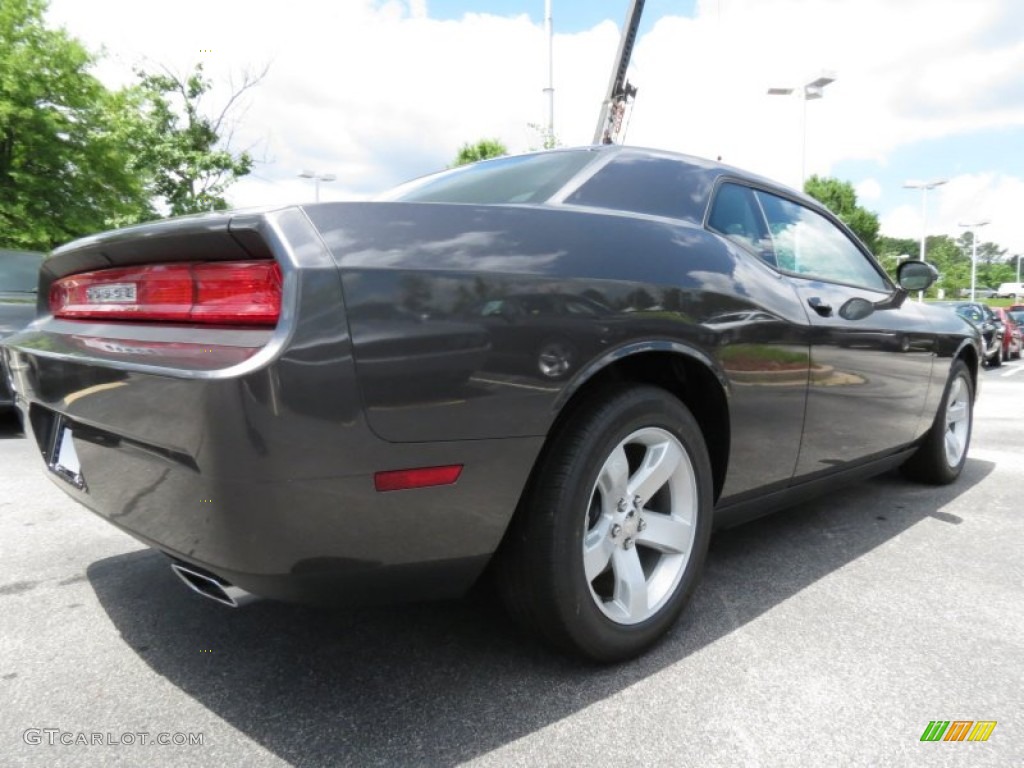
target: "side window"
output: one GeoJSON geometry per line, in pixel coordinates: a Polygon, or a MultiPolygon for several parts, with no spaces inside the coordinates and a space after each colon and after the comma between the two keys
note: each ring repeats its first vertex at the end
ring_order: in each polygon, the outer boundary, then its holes
{"type": "Polygon", "coordinates": [[[746,248],[773,266],[778,266],[771,240],[768,236],[765,223],[758,204],[751,189],[739,185],[726,183],[720,186],[714,200],[707,224],[709,228],[746,248]]]}
{"type": "Polygon", "coordinates": [[[790,201],[762,191],[756,191],[755,195],[759,201],[766,217],[779,268],[800,275],[881,291],[889,291],[888,284],[867,258],[845,234],[827,219],[816,212],[790,201]]]}

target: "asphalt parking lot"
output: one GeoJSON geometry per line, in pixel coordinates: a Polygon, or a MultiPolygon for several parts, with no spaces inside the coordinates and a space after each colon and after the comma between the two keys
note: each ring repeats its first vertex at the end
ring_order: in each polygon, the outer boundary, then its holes
{"type": "Polygon", "coordinates": [[[462,602],[335,612],[263,602],[233,612],[189,593],[158,556],[71,502],[47,480],[35,451],[9,418],[0,423],[0,763],[7,765],[198,765],[759,766],[1024,765],[1024,514],[1024,365],[1015,362],[984,372],[971,454],[961,482],[947,489],[917,486],[892,473],[728,532],[713,539],[706,576],[688,612],[666,641],[637,662],[598,668],[549,653],[521,638],[484,592],[462,602]],[[920,737],[931,720],[996,720],[989,741],[921,743],[920,737]],[[159,735],[201,734],[202,745],[142,745],[159,735]]]}

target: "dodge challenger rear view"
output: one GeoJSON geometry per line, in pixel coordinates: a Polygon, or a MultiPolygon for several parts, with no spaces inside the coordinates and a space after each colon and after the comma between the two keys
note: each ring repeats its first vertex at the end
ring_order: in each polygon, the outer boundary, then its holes
{"type": "Polygon", "coordinates": [[[4,353],[26,424],[54,482],[95,513],[170,557],[173,569],[196,591],[232,606],[252,597],[348,603],[460,596],[489,569],[511,614],[547,643],[600,660],[624,659],[649,647],[673,624],[698,582],[712,529],[750,519],[828,488],[899,466],[911,477],[935,484],[955,481],[966,461],[979,365],[979,332],[958,315],[904,298],[931,285],[937,273],[926,262],[903,262],[894,281],[835,216],[807,197],[736,169],[682,155],[614,146],[551,151],[489,161],[415,180],[374,201],[210,214],[146,224],[76,241],[54,252],[42,265],[36,321],[5,342],[4,353]]]}

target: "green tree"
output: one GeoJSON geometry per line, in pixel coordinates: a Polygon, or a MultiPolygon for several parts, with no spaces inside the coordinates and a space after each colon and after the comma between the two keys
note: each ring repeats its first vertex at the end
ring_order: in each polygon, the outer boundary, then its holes
{"type": "Polygon", "coordinates": [[[880,228],[878,215],[858,205],[855,190],[851,184],[834,178],[813,175],[805,181],[804,192],[822,203],[847,225],[873,253],[876,249],[880,228]]]}
{"type": "Polygon", "coordinates": [[[969,287],[970,281],[970,256],[965,253],[956,240],[946,235],[937,235],[926,238],[926,260],[933,264],[939,271],[940,278],[928,294],[935,294],[941,288],[948,297],[956,297],[961,289],[969,287]]]}
{"type": "MultiPolygon", "coordinates": [[[[960,289],[968,286],[970,279],[970,258],[965,256],[957,241],[945,235],[937,235],[926,238],[926,260],[933,264],[940,272],[939,280],[929,291],[929,295],[935,295],[940,287],[949,296],[954,296],[960,289]]],[[[894,275],[899,262],[905,258],[918,259],[920,255],[920,241],[912,238],[895,238],[879,235],[876,256],[890,274],[894,275]]]]}
{"type": "Polygon", "coordinates": [[[62,30],[46,29],[43,16],[46,8],[44,0],[4,0],[0,6],[0,247],[46,251],[72,238],[153,215],[135,154],[140,137],[137,98],[131,91],[108,92],[88,71],[94,60],[90,53],[62,30]]]}
{"type": "MultiPolygon", "coordinates": [[[[1012,257],[1007,257],[1007,250],[992,242],[979,242],[977,248],[976,285],[996,288],[1000,283],[1016,281],[1015,262],[1012,257]]],[[[966,265],[964,283],[963,287],[968,287],[970,283],[970,266],[973,255],[973,242],[976,235],[973,231],[967,230],[956,240],[956,244],[966,265]]]]}
{"type": "Polygon", "coordinates": [[[916,258],[919,253],[919,241],[907,238],[893,238],[880,234],[876,240],[875,255],[882,265],[891,275],[895,275],[896,268],[904,256],[916,258]]]}
{"type": "Polygon", "coordinates": [[[452,167],[456,167],[469,164],[483,160],[507,155],[508,151],[505,145],[498,139],[482,139],[473,144],[465,143],[460,147],[452,167]]]}
{"type": "Polygon", "coordinates": [[[227,209],[224,191],[235,181],[251,172],[254,160],[247,151],[236,151],[231,146],[233,113],[242,95],[260,82],[268,70],[255,75],[245,73],[240,86],[231,93],[226,103],[218,110],[208,113],[203,102],[213,84],[204,74],[202,64],[197,64],[187,76],[181,76],[165,69],[158,75],[139,70],[140,92],[144,101],[150,139],[142,160],[151,173],[153,194],[164,202],[172,215],[227,209]]]}

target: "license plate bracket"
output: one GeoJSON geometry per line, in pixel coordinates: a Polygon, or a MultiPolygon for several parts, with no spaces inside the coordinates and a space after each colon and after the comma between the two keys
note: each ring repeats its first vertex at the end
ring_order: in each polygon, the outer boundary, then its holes
{"type": "Polygon", "coordinates": [[[54,438],[50,453],[48,465],[51,471],[80,490],[86,490],[84,478],[81,468],[81,464],[74,444],[73,430],[63,417],[58,416],[54,429],[54,438]]]}

